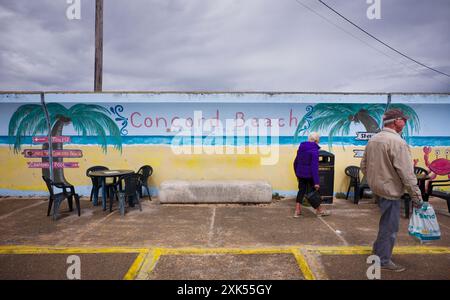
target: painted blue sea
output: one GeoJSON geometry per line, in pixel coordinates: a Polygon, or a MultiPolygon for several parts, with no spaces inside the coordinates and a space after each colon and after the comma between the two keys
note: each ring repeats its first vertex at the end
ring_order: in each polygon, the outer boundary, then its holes
{"type": "MultiPolygon", "coordinates": [[[[277,138],[271,137],[235,137],[231,136],[223,137],[219,137],[203,136],[200,140],[200,137],[158,136],[122,136],[122,145],[169,145],[173,144],[182,145],[193,145],[197,144],[210,145],[230,145],[234,146],[253,145],[295,145],[306,140],[305,136],[299,137],[297,141],[291,136],[281,136],[277,138]]],[[[413,136],[405,139],[410,146],[416,147],[425,146],[450,146],[450,136],[413,136]]],[[[356,140],[354,136],[338,136],[333,138],[332,142],[334,146],[365,146],[367,141],[356,140]]],[[[71,136],[71,142],[66,144],[83,145],[99,144],[100,140],[97,136],[71,136]]],[[[7,136],[0,136],[0,145],[8,145],[15,141],[7,136]]],[[[31,137],[23,137],[23,146],[33,145],[31,137]]],[[[328,137],[322,136],[320,144],[324,145],[328,145],[328,137]]],[[[107,143],[111,144],[112,139],[107,136],[107,143]]]]}

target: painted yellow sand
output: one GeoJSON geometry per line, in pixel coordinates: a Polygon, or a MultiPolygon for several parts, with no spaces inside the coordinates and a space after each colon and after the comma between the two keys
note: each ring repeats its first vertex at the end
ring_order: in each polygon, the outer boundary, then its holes
{"type": "MultiPolygon", "coordinates": [[[[297,183],[293,170],[293,161],[296,154],[297,146],[282,146],[272,148],[270,153],[261,154],[260,149],[253,147],[249,149],[234,147],[227,149],[232,154],[215,154],[212,146],[201,148],[191,149],[194,154],[175,154],[170,146],[146,145],[124,146],[122,153],[109,146],[107,154],[103,153],[100,146],[70,146],[71,149],[77,148],[83,150],[83,158],[64,159],[68,161],[79,162],[80,169],[65,169],[65,177],[76,186],[87,186],[91,184],[85,173],[86,169],[95,165],[103,165],[113,169],[130,169],[137,170],[141,166],[147,164],[154,168],[154,173],[150,180],[150,186],[158,187],[162,181],[176,179],[195,180],[265,180],[271,183],[273,190],[282,191],[296,191],[297,183]],[[261,165],[262,160],[266,160],[271,156],[277,162],[273,165],[261,165]]],[[[0,179],[0,189],[31,191],[45,191],[40,169],[28,169],[27,161],[41,161],[37,159],[26,159],[20,154],[15,154],[6,146],[1,146],[0,151],[0,164],[4,175],[0,179]]],[[[353,149],[362,149],[362,147],[350,147],[335,146],[332,151],[335,155],[335,175],[334,192],[347,192],[348,178],[344,173],[345,166],[360,164],[360,158],[355,158],[353,149]]],[[[422,147],[411,148],[413,158],[418,160],[417,166],[425,167],[422,147]]],[[[446,147],[436,147],[432,149],[445,151],[446,147]]],[[[328,150],[328,146],[323,146],[323,150],[328,150]]],[[[444,175],[437,178],[445,179],[444,175]]],[[[435,159],[433,154],[431,160],[435,159]]]]}

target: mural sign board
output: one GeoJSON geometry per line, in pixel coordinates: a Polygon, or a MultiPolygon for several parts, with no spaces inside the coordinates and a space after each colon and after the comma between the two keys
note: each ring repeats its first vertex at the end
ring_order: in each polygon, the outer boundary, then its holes
{"type": "Polygon", "coordinates": [[[353,152],[354,152],[354,156],[352,157],[359,158],[363,158],[364,154],[364,149],[354,149],[353,152]]]}
{"type": "MultiPolygon", "coordinates": [[[[74,158],[81,158],[83,155],[81,150],[75,149],[67,149],[63,150],[53,150],[53,157],[74,158]]],[[[49,155],[49,151],[47,150],[33,149],[23,149],[25,150],[21,153],[27,158],[37,158],[48,157],[49,155]]]]}
{"type": "MultiPolygon", "coordinates": [[[[52,157],[54,158],[53,165],[53,169],[58,169],[57,173],[61,176],[64,176],[60,169],[69,168],[79,168],[78,162],[63,162],[62,159],[65,158],[80,158],[83,156],[81,150],[77,149],[57,149],[52,151],[52,157]]],[[[25,149],[20,153],[26,158],[40,158],[44,160],[41,162],[27,162],[28,168],[35,168],[50,169],[50,163],[48,162],[49,154],[49,149],[25,149]]],[[[52,143],[57,144],[61,144],[70,142],[71,140],[70,136],[52,136],[52,143]]],[[[47,144],[48,148],[48,136],[33,136],[32,139],[33,143],[40,143],[47,144]]],[[[60,177],[61,182],[62,177],[60,177]]]]}
{"type": "MultiPolygon", "coordinates": [[[[52,138],[52,142],[55,143],[70,143],[71,141],[71,140],[70,136],[53,136],[52,138]]],[[[32,139],[33,143],[47,143],[48,141],[48,136],[33,136],[32,139]]]]}
{"type": "MultiPolygon", "coordinates": [[[[78,168],[79,166],[78,162],[55,162],[54,161],[53,166],[55,169],[70,168],[78,168]]],[[[29,168],[36,168],[49,169],[50,164],[47,162],[27,162],[29,168]]]]}
{"type": "Polygon", "coordinates": [[[357,132],[357,135],[355,139],[358,140],[368,141],[368,140],[372,137],[377,133],[361,132],[357,132]]]}

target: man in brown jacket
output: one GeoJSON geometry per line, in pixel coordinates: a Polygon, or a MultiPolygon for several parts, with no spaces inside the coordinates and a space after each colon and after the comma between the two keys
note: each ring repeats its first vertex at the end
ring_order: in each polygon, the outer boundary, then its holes
{"type": "Polygon", "coordinates": [[[392,109],[385,112],[383,116],[384,129],[370,139],[365,149],[364,155],[361,164],[361,170],[366,177],[369,186],[377,198],[381,213],[378,236],[373,246],[373,253],[380,257],[381,268],[397,272],[405,271],[405,268],[391,261],[391,257],[397,234],[399,229],[400,213],[400,200],[405,191],[410,195],[415,207],[419,207],[423,204],[420,190],[417,184],[413,163],[409,148],[406,142],[402,139],[400,134],[406,124],[408,118],[400,109],[392,109]]]}

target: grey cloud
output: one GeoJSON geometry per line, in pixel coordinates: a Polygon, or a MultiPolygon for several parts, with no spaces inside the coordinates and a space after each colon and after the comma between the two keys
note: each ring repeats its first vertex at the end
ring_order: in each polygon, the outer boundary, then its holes
{"type": "MultiPolygon", "coordinates": [[[[375,42],[332,14],[315,0],[299,0],[367,43],[370,47],[340,30],[304,8],[293,0],[208,0],[134,1],[106,0],[105,4],[104,23],[104,90],[253,91],[327,91],[372,92],[400,91],[405,92],[450,92],[450,80],[414,64],[375,42]]],[[[65,16],[66,0],[0,0],[0,90],[93,90],[94,1],[82,0],[82,20],[68,21],[65,16]]],[[[382,20],[368,20],[366,16],[366,0],[326,0],[331,5],[378,37],[417,59],[448,73],[450,72],[450,41],[448,37],[450,0],[428,0],[382,0],[382,20]]]]}

